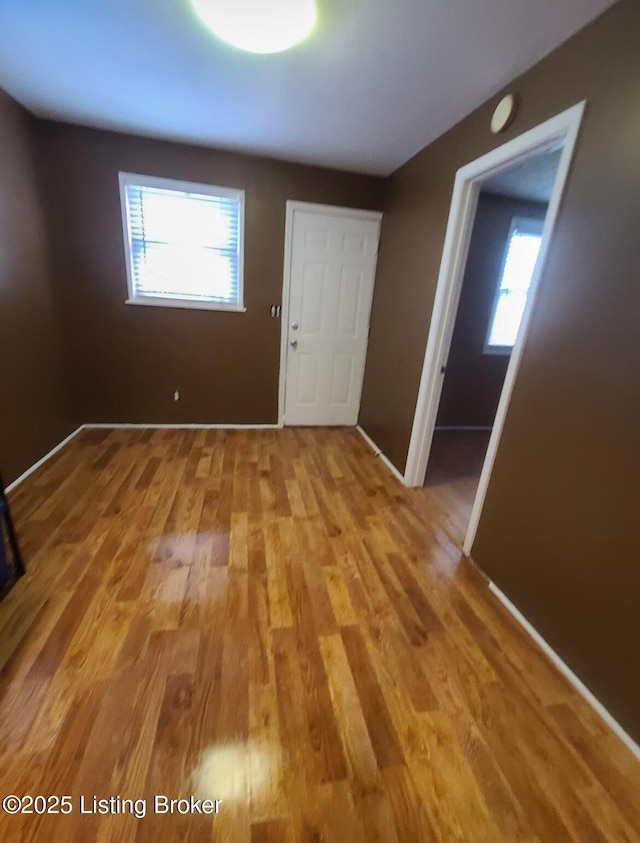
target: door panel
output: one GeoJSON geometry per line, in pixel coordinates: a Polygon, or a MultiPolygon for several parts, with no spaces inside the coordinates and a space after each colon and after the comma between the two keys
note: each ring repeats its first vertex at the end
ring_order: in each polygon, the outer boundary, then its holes
{"type": "Polygon", "coordinates": [[[332,407],[343,406],[347,406],[353,393],[353,372],[354,358],[352,354],[338,352],[334,354],[331,384],[331,391],[330,402],[332,407]]]}
{"type": "Polygon", "coordinates": [[[318,356],[315,354],[307,354],[303,352],[299,354],[297,377],[297,394],[299,405],[307,407],[318,407],[320,402],[319,387],[318,356]]]}
{"type": "Polygon", "coordinates": [[[288,337],[285,367],[285,424],[290,425],[353,425],[357,423],[364,370],[379,232],[379,220],[310,211],[295,210],[293,217],[288,337]]]}
{"type": "Polygon", "coordinates": [[[303,267],[303,273],[299,320],[301,332],[308,336],[319,334],[322,329],[326,275],[326,267],[319,263],[306,263],[303,267]]]}
{"type": "Polygon", "coordinates": [[[361,314],[362,307],[361,302],[363,286],[363,271],[353,267],[342,267],[338,293],[338,317],[337,333],[342,337],[347,336],[356,337],[358,333],[358,319],[361,314]]]}

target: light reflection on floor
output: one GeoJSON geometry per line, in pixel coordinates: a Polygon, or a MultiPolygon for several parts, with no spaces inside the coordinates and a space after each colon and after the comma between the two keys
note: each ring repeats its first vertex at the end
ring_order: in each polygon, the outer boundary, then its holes
{"type": "Polygon", "coordinates": [[[206,531],[200,532],[194,531],[156,537],[149,542],[148,549],[154,563],[168,564],[172,567],[179,567],[191,565],[196,557],[208,551],[212,555],[218,555],[223,556],[228,554],[230,535],[228,531],[206,531]]]}
{"type": "Polygon", "coordinates": [[[253,747],[248,747],[244,742],[207,747],[202,754],[198,766],[192,773],[191,780],[193,795],[198,799],[222,800],[227,807],[234,802],[246,802],[249,794],[248,773],[251,769],[251,791],[255,793],[265,786],[271,766],[263,751],[253,747]]]}

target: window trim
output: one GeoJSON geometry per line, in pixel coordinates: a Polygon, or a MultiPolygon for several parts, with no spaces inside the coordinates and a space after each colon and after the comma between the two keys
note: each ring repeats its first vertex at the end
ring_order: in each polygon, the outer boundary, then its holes
{"type": "Polygon", "coordinates": [[[500,297],[500,290],[512,237],[516,230],[542,237],[544,222],[544,218],[540,219],[529,217],[521,217],[517,216],[512,218],[506,242],[494,293],[490,317],[488,322],[484,345],[483,354],[488,355],[510,355],[515,344],[511,345],[492,345],[489,341],[500,297]]]}
{"type": "Polygon", "coordinates": [[[245,194],[244,190],[125,172],[120,171],[119,176],[120,198],[128,294],[124,304],[130,305],[246,313],[244,304],[244,262],[245,194]],[[240,206],[238,243],[239,247],[238,270],[238,287],[239,293],[238,302],[234,304],[212,301],[196,301],[185,298],[136,295],[133,283],[132,260],[126,192],[126,185],[156,188],[186,193],[196,193],[204,195],[234,199],[238,201],[240,206]]]}

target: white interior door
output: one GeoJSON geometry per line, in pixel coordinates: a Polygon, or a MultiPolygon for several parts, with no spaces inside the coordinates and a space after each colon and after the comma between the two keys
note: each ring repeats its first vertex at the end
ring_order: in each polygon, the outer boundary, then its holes
{"type": "Polygon", "coordinates": [[[378,247],[380,216],[369,213],[345,212],[294,208],[291,232],[289,298],[285,369],[284,421],[286,425],[356,425],[358,418],[366,353],[378,247]]]}

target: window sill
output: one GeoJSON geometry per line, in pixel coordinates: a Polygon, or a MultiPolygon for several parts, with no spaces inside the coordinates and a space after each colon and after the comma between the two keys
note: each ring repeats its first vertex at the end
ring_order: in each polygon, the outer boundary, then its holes
{"type": "Polygon", "coordinates": [[[202,310],[228,312],[245,313],[247,309],[245,307],[237,305],[227,305],[222,303],[210,302],[200,302],[184,299],[167,299],[151,297],[137,297],[126,299],[125,304],[130,305],[181,309],[202,310]]]}
{"type": "Polygon", "coordinates": [[[501,356],[507,356],[511,354],[513,350],[513,346],[490,346],[486,345],[483,352],[484,355],[501,356]]]}

